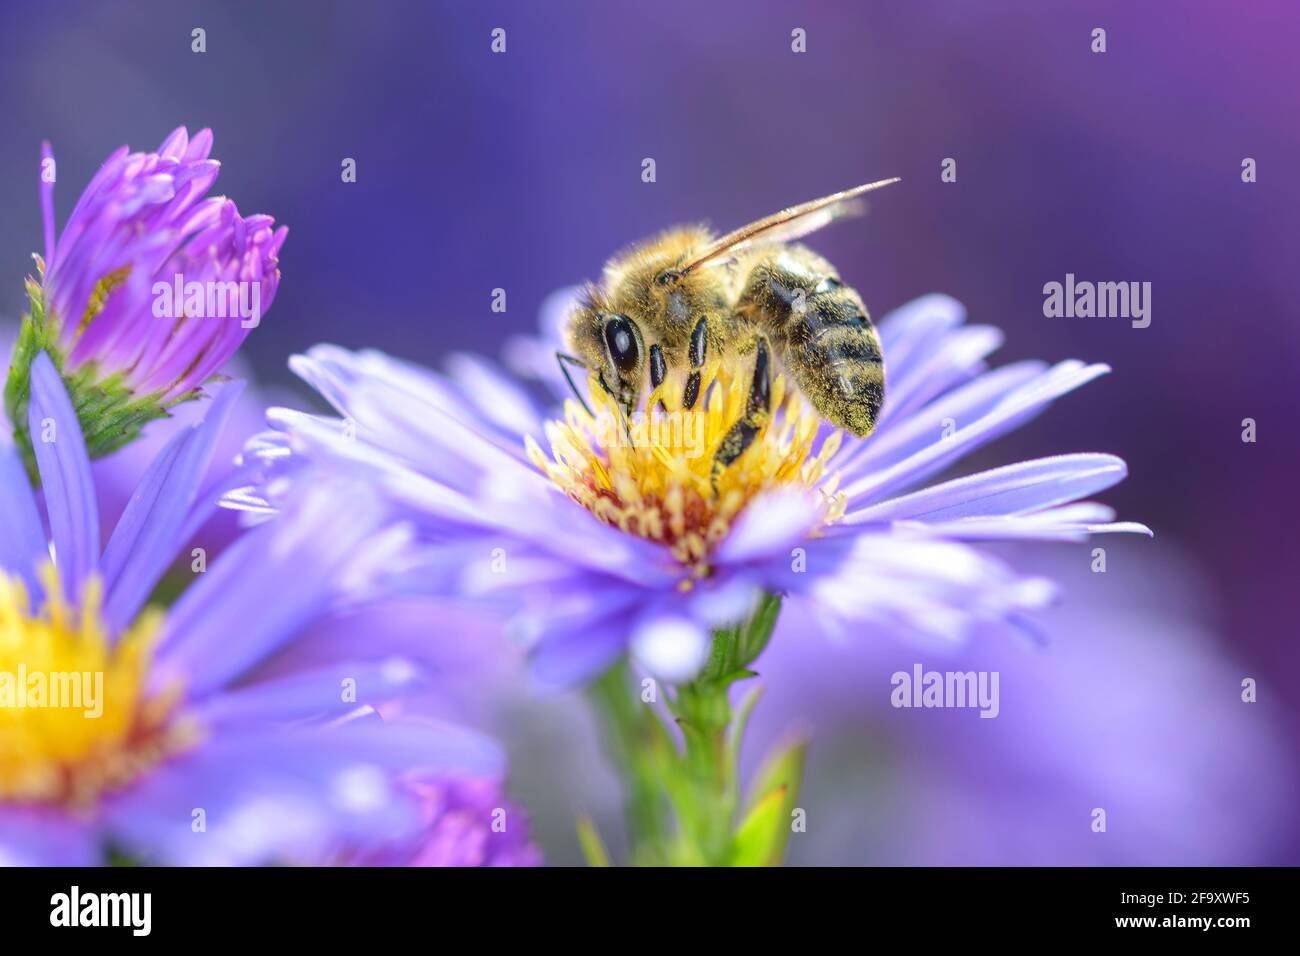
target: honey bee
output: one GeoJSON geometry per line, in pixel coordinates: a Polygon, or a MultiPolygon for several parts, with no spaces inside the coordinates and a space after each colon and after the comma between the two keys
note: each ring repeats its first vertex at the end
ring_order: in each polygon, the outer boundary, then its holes
{"type": "Polygon", "coordinates": [[[744,454],[769,417],[775,360],[823,419],[860,437],[874,429],[884,396],[884,369],[880,340],[858,292],[842,282],[832,263],[795,241],[837,219],[863,212],[859,196],[900,180],[895,178],[874,182],[782,210],[718,238],[702,227],[675,228],[617,255],[606,264],[600,285],[588,284],[566,326],[566,341],[574,354],[556,353],[562,370],[573,388],[566,364],[585,369],[630,417],[639,404],[647,380],[652,391],[671,373],[685,372],[681,403],[687,411],[698,403],[706,361],[733,353],[754,359],[746,409],[721,440],[713,459],[714,477],[744,454]]]}

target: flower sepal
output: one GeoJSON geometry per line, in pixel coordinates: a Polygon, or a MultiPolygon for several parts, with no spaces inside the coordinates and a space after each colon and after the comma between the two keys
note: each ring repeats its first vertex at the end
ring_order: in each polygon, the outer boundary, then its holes
{"type": "Polygon", "coordinates": [[[170,416],[170,409],[182,402],[199,397],[201,391],[197,388],[170,398],[162,391],[140,394],[132,390],[122,372],[102,374],[96,362],[84,363],[70,373],[66,370],[66,356],[59,344],[59,330],[46,311],[40,282],[30,277],[25,285],[31,309],[24,318],[16,341],[4,392],[5,413],[13,428],[14,444],[21,454],[30,476],[37,477],[28,418],[31,384],[31,365],[42,351],[47,353],[58,370],[77,414],[88,453],[92,459],[108,455],[138,438],[147,423],[170,416]]]}
{"type": "Polygon", "coordinates": [[[770,640],[781,610],[782,599],[780,595],[765,593],[748,619],[737,626],[715,632],[709,658],[697,680],[731,682],[758,674],[747,669],[761,654],[770,640]]]}

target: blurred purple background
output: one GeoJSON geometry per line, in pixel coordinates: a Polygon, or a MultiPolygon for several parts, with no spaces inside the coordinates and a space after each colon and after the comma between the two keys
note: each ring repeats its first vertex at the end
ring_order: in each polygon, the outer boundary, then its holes
{"type": "MultiPolygon", "coordinates": [[[[1259,679],[1258,718],[1295,741],[1299,554],[1293,488],[1300,473],[1300,433],[1294,415],[1300,331],[1293,287],[1300,255],[1300,11],[1291,0],[1178,4],[989,2],[831,3],[760,2],[275,3],[94,2],[0,11],[0,104],[7,124],[0,161],[0,314],[19,315],[30,253],[42,244],[36,180],[39,140],[50,138],[59,161],[58,216],[64,220],[80,187],[116,145],[153,148],[174,125],[212,126],[223,171],[216,189],[291,226],[276,306],[242,352],[264,382],[287,383],[286,356],[320,340],[379,347],[432,364],[455,348],[494,351],[507,335],[531,328],[541,299],[554,288],[591,275],[620,246],[676,222],[706,219],[724,230],[786,205],[872,179],[901,174],[905,182],[877,196],[870,216],[814,238],[877,316],[923,292],[946,291],[1008,336],[999,359],[1075,357],[1110,362],[1115,373],[980,455],[970,468],[1070,450],[1114,451],[1128,460],[1132,477],[1105,497],[1125,518],[1145,521],[1187,574],[1147,598],[1181,621],[1192,597],[1214,654],[1233,660],[1225,695],[1243,675],[1259,679]],[[1045,319],[1042,286],[1070,272],[1083,280],[1152,282],[1152,326],[1138,331],[1121,319],[1045,319]],[[491,28],[507,29],[507,54],[489,52],[491,28]],[[357,159],[358,182],[340,182],[342,158],[357,159]],[[1092,28],[1107,29],[1107,53],[1090,52],[1092,28]],[[1258,161],[1258,183],[1241,182],[1242,158],[1258,161]],[[190,52],[192,28],[207,30],[207,53],[190,52]],[[957,183],[939,181],[944,157],[957,159],[957,183]],[[807,54],[790,52],[793,28],[807,30],[807,54]],[[1258,443],[1240,441],[1244,417],[1258,421],[1258,443]],[[656,159],[657,183],[640,181],[642,158],[656,159]],[[489,310],[495,287],[507,289],[508,312],[489,310]]],[[[1154,548],[1117,548],[1107,572],[1136,588],[1168,579],[1145,565],[1154,548]]],[[[1250,840],[1237,862],[1300,860],[1294,829],[1272,841],[1250,840]]],[[[1181,710],[1187,747],[1212,746],[1218,705],[1181,710]]],[[[1168,646],[1160,613],[1145,613],[1129,635],[1107,634],[1106,652],[1149,640],[1168,646]]],[[[1107,684],[1106,668],[1080,669],[1078,680],[1107,684]]]]}

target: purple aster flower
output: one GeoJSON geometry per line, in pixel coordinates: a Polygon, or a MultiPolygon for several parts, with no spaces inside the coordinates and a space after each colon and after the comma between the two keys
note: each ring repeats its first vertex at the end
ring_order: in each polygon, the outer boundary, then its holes
{"type": "Polygon", "coordinates": [[[409,781],[407,787],[419,800],[424,826],[412,839],[367,853],[358,854],[349,861],[354,865],[438,867],[491,866],[541,866],[541,851],[531,842],[527,819],[523,812],[506,798],[499,778],[461,776],[409,781]]]}
{"type": "MultiPolygon", "coordinates": [[[[1111,508],[1081,500],[1123,479],[1125,463],[1107,454],[1071,454],[1022,462],[934,484],[926,483],[971,452],[1035,417],[1056,399],[1107,372],[1104,364],[1022,362],[991,370],[984,360],[1002,341],[996,328],[964,325],[963,309],[951,299],[933,294],[907,305],[879,323],[887,370],[886,401],[876,430],[868,439],[844,438],[819,421],[778,376],[773,387],[773,416],[745,455],[718,477],[711,474],[712,450],[736,419],[749,388],[745,364],[726,356],[707,367],[696,444],[652,427],[624,442],[616,408],[600,388],[579,388],[593,415],[569,399],[562,408],[534,402],[522,386],[484,359],[459,355],[445,376],[372,352],[319,346],[290,363],[339,412],[341,420],[274,408],[267,415],[276,431],[258,437],[248,451],[267,468],[259,487],[233,496],[236,505],[270,508],[292,495],[293,477],[302,468],[366,473],[427,545],[422,586],[508,609],[532,647],[534,671],[546,681],[565,684],[587,680],[629,651],[653,674],[674,682],[687,681],[707,664],[712,633],[742,623],[769,593],[812,608],[817,628],[832,635],[874,629],[950,644],[986,624],[1027,625],[1026,614],[1046,605],[1054,593],[1048,580],[1019,574],[971,541],[1005,539],[1078,540],[1098,531],[1150,532],[1139,524],[1115,523],[1111,508]]],[[[568,389],[553,360],[568,296],[549,304],[543,337],[510,347],[517,367],[545,381],[559,402],[568,389]]],[[[670,381],[647,400],[647,409],[680,401],[681,385],[670,381]]]]}
{"type": "MultiPolygon", "coordinates": [[[[560,408],[532,401],[525,389],[486,361],[460,355],[444,376],[374,353],[320,346],[290,363],[342,416],[336,419],[272,408],[267,417],[276,430],[251,441],[246,457],[265,472],[226,503],[271,513],[329,475],[367,480],[417,535],[401,585],[504,611],[531,647],[531,668],[544,682],[565,685],[588,681],[607,718],[609,748],[626,779],[633,862],[761,866],[782,859],[804,759],[802,745],[785,746],[769,756],[742,805],[736,755],[756,694],[732,711],[731,690],[764,651],[785,603],[808,630],[837,635],[866,630],[952,646],[982,630],[1031,629],[1030,616],[1054,597],[1050,581],[1018,573],[974,541],[1075,541],[1101,531],[1150,532],[1140,524],[1116,523],[1111,509],[1083,499],[1123,479],[1125,464],[1109,454],[1074,454],[1023,462],[930,485],[961,457],[1039,414],[1050,402],[1108,371],[1101,364],[1025,362],[991,370],[984,360],[1001,341],[994,328],[966,326],[959,304],[932,295],[911,304],[879,324],[886,363],[886,401],[871,437],[847,439],[823,422],[780,374],[771,381],[770,412],[757,419],[749,446],[720,470],[716,454],[750,401],[752,358],[725,352],[706,359],[700,381],[660,374],[640,408],[626,411],[594,377],[560,408]],[[654,681],[632,690],[623,661],[630,660],[669,685],[660,712],[654,681]]],[[[515,346],[514,356],[563,396],[561,372],[542,372],[541,356],[555,356],[566,306],[552,309],[544,338],[515,346]]],[[[581,823],[582,846],[594,863],[609,859],[598,833],[581,823]]]]}
{"type": "Polygon", "coordinates": [[[404,534],[361,489],[347,491],[348,508],[338,508],[339,488],[303,495],[278,519],[243,536],[193,582],[166,614],[145,608],[151,589],[189,532],[207,516],[229,484],[202,480],[218,435],[242,384],[224,385],[203,422],[176,434],[148,469],[103,549],[90,463],[69,395],[48,355],[33,361],[29,421],[48,514],[48,537],[22,466],[12,446],[0,442],[0,705],[0,859],[7,863],[78,864],[101,862],[108,850],[151,863],[226,864],[329,858],[345,846],[366,849],[394,844],[421,830],[426,820],[420,798],[405,785],[410,774],[491,775],[502,769],[498,749],[478,735],[437,723],[343,719],[409,689],[419,672],[403,659],[326,666],[259,679],[251,674],[314,618],[368,590],[368,579],[399,560],[404,534]]]}
{"type": "Polygon", "coordinates": [[[207,196],[220,165],[209,157],[213,136],[206,128],[191,139],[183,126],[168,136],[155,153],[130,153],[125,145],[107,159],[81,195],[61,233],[56,234],[53,201],[55,163],[48,143],[43,146],[41,193],[45,233],[45,257],[37,256],[39,279],[27,282],[31,308],[17,343],[6,389],[6,408],[23,455],[30,457],[25,411],[31,362],[43,351],[50,353],[74,399],[91,457],[99,457],[134,439],[145,422],[164,416],[176,403],[199,396],[202,385],[227,361],[272,304],[279,282],[278,255],[287,231],[267,215],[241,216],[231,199],[207,196]]]}

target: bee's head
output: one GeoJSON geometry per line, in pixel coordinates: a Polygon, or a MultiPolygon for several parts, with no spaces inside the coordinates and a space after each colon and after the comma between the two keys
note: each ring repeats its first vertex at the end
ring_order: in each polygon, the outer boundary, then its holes
{"type": "Polygon", "coordinates": [[[572,316],[569,326],[570,343],[591,371],[596,373],[600,387],[612,396],[629,416],[639,403],[647,360],[647,348],[641,328],[633,318],[626,314],[602,307],[600,303],[584,303],[572,316]]]}

